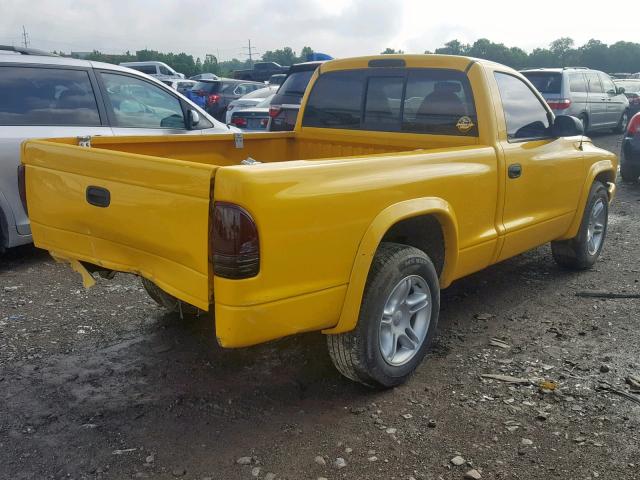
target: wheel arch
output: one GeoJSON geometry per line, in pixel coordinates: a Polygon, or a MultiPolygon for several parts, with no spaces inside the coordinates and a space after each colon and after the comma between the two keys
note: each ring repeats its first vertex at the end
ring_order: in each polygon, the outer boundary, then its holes
{"type": "Polygon", "coordinates": [[[584,183],[574,218],[568,231],[561,237],[556,240],[567,240],[573,238],[577,235],[582,220],[582,216],[586,205],[591,187],[595,181],[601,181],[607,188],[610,203],[613,199],[616,191],[615,182],[617,171],[617,162],[608,159],[595,162],[590,168],[584,183]]]}
{"type": "Polygon", "coordinates": [[[326,334],[335,334],[347,332],[356,327],[364,289],[374,256],[381,242],[392,241],[415,247],[430,255],[434,255],[433,260],[440,278],[441,287],[446,287],[451,283],[458,257],[458,233],[456,216],[451,206],[444,199],[433,197],[425,197],[397,203],[386,208],[375,217],[362,238],[353,264],[348,286],[338,323],[335,327],[322,331],[326,334]],[[410,232],[427,232],[426,238],[409,237],[410,232]],[[438,246],[438,238],[442,240],[438,246]],[[438,231],[433,231],[437,225],[438,231]]]}

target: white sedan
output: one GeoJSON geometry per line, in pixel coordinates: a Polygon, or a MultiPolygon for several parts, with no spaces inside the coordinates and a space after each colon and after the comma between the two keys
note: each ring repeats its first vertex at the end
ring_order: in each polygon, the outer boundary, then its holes
{"type": "Polygon", "coordinates": [[[254,107],[268,97],[276,93],[279,86],[277,85],[273,85],[253,91],[229,103],[226,113],[226,123],[230,124],[233,113],[244,109],[254,107]]]}

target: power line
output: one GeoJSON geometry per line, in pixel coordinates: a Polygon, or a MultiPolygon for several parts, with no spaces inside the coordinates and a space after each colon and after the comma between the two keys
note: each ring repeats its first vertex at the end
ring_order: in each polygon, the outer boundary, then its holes
{"type": "Polygon", "coordinates": [[[253,63],[253,56],[255,55],[259,55],[258,51],[254,51],[256,47],[252,47],[251,42],[250,38],[248,41],[248,47],[243,47],[244,50],[247,50],[247,53],[243,53],[241,54],[249,57],[249,62],[252,67],[253,63]]]}
{"type": "Polygon", "coordinates": [[[24,24],[22,27],[22,35],[24,48],[28,48],[29,44],[28,34],[27,33],[24,24]]]}

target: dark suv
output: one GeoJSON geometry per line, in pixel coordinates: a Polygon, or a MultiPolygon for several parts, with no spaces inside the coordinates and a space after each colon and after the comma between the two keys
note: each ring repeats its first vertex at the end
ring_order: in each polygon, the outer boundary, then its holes
{"type": "Polygon", "coordinates": [[[264,83],[246,81],[230,79],[208,80],[202,79],[195,84],[190,91],[187,92],[187,97],[199,106],[203,108],[211,115],[215,118],[224,122],[227,108],[230,102],[256,90],[265,87],[264,83]]]}
{"type": "Polygon", "coordinates": [[[316,61],[298,64],[291,66],[286,78],[272,99],[269,113],[270,117],[269,128],[270,131],[290,131],[294,129],[301,101],[307,87],[314,72],[324,61],[316,61]]]}

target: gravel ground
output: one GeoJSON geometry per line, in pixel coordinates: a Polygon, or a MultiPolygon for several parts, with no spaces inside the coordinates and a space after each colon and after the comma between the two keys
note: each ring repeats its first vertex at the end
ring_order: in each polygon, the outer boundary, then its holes
{"type": "MultiPolygon", "coordinates": [[[[640,299],[582,298],[576,292],[592,290],[639,294],[640,187],[621,185],[610,218],[610,229],[602,258],[593,270],[581,273],[562,272],[553,262],[548,245],[457,282],[443,293],[439,336],[429,357],[404,387],[376,393],[345,380],[332,368],[321,334],[309,334],[247,349],[226,351],[217,346],[209,317],[187,318],[166,314],[146,296],[136,278],[122,274],[85,292],[77,276],[33,247],[14,249],[0,258],[0,477],[4,479],[126,479],[130,478],[241,479],[465,479],[640,479],[640,404],[627,397],[634,377],[640,377],[640,299]],[[484,374],[508,375],[514,383],[480,376],[484,374]]],[[[596,136],[596,144],[618,152],[617,135],[596,136]]]]}

